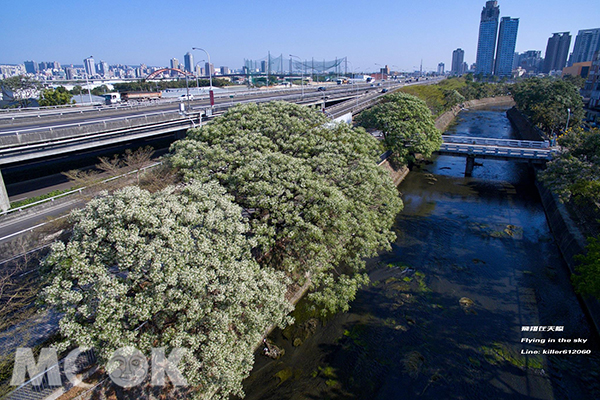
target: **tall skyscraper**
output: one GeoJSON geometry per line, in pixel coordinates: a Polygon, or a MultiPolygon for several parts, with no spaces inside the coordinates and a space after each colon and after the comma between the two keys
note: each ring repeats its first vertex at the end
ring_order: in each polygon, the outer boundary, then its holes
{"type": "Polygon", "coordinates": [[[205,65],[205,73],[207,76],[210,75],[214,75],[215,70],[214,69],[214,65],[211,63],[206,62],[205,65]]]}
{"type": "Polygon", "coordinates": [[[108,77],[109,75],[109,68],[108,64],[104,61],[100,61],[100,62],[97,66],[97,70],[99,75],[103,77],[108,77]]]}
{"type": "Polygon", "coordinates": [[[463,68],[464,60],[464,52],[461,48],[457,48],[459,49],[454,50],[452,56],[451,74],[454,75],[462,75],[464,72],[463,68]]]}
{"type": "Polygon", "coordinates": [[[491,75],[493,71],[494,58],[498,28],[498,21],[500,12],[497,1],[487,1],[485,6],[482,11],[479,30],[479,35],[476,60],[476,74],[491,75]]]}
{"type": "Polygon", "coordinates": [[[440,63],[438,64],[437,73],[439,75],[444,75],[445,65],[444,63],[440,63]]]}
{"type": "Polygon", "coordinates": [[[25,69],[27,73],[36,74],[39,70],[39,65],[34,61],[25,61],[24,63],[25,69]]]}
{"type": "Polygon", "coordinates": [[[566,65],[568,55],[571,41],[571,36],[569,32],[564,32],[560,33],[553,33],[553,36],[548,39],[544,61],[543,73],[548,73],[553,70],[562,70],[566,65]]]}
{"type": "Polygon", "coordinates": [[[172,58],[170,61],[170,68],[174,69],[178,69],[180,64],[179,65],[179,60],[175,58],[172,58]]]}
{"type": "Polygon", "coordinates": [[[96,71],[94,59],[91,57],[87,57],[89,58],[84,59],[84,64],[85,72],[89,75],[87,76],[92,76],[96,74],[96,71]]]}
{"type": "Polygon", "coordinates": [[[575,63],[584,62],[593,60],[595,52],[600,51],[600,28],[596,28],[597,29],[580,30],[576,38],[573,52],[569,60],[569,66],[571,66],[575,63]]]}
{"type": "Polygon", "coordinates": [[[194,62],[193,55],[189,52],[185,54],[184,59],[185,71],[188,72],[193,73],[194,67],[194,62]]]}
{"type": "Polygon", "coordinates": [[[501,77],[511,77],[518,30],[519,18],[502,17],[498,35],[498,40],[494,70],[494,75],[501,77]]]}

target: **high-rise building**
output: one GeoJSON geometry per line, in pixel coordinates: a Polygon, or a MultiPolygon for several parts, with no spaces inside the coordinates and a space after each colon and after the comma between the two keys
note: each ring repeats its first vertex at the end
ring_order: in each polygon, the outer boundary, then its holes
{"type": "Polygon", "coordinates": [[[519,20],[518,18],[502,17],[498,35],[498,40],[494,70],[494,75],[501,77],[511,77],[518,30],[519,20]]]}
{"type": "Polygon", "coordinates": [[[590,98],[589,108],[600,108],[600,51],[597,51],[592,61],[592,65],[589,72],[584,88],[582,91],[582,96],[590,98]]]}
{"type": "Polygon", "coordinates": [[[194,69],[194,62],[193,55],[189,52],[184,55],[184,59],[185,71],[188,72],[192,73],[194,69]]]}
{"type": "Polygon", "coordinates": [[[452,56],[451,74],[454,75],[462,75],[464,72],[463,68],[464,60],[464,50],[460,48],[459,48],[455,50],[454,49],[452,56]]]}
{"type": "Polygon", "coordinates": [[[444,75],[445,64],[444,63],[440,63],[438,64],[437,73],[439,75],[444,75]]]}
{"type": "Polygon", "coordinates": [[[513,65],[513,69],[520,67],[524,69],[529,73],[537,73],[542,71],[543,67],[543,60],[541,57],[541,51],[537,50],[530,50],[523,53],[518,54],[518,56],[515,56],[516,60],[516,65],[513,65]]]}
{"type": "Polygon", "coordinates": [[[574,48],[569,61],[569,67],[576,63],[592,61],[596,52],[600,50],[600,28],[596,28],[597,29],[580,30],[576,38],[574,48]]]}
{"type": "Polygon", "coordinates": [[[476,61],[476,74],[491,75],[493,71],[495,50],[496,46],[496,41],[498,29],[498,22],[500,10],[497,1],[487,1],[485,6],[482,11],[481,16],[476,61]]]}
{"type": "Polygon", "coordinates": [[[170,61],[170,68],[174,69],[178,69],[180,65],[179,62],[179,60],[175,58],[172,58],[170,61]]]}
{"type": "Polygon", "coordinates": [[[564,32],[560,33],[553,33],[553,36],[548,39],[544,61],[543,73],[548,73],[553,70],[562,70],[566,65],[568,55],[571,41],[571,36],[569,32],[564,32]]]}
{"type": "Polygon", "coordinates": [[[205,65],[205,71],[206,75],[214,75],[215,70],[214,69],[214,65],[211,63],[206,62],[205,65]]]}
{"type": "Polygon", "coordinates": [[[26,72],[29,73],[34,74],[38,73],[39,69],[39,65],[34,61],[25,61],[24,63],[26,72]]]}
{"type": "Polygon", "coordinates": [[[229,68],[226,66],[222,66],[221,65],[220,70],[221,75],[227,75],[231,72],[229,72],[229,68]]]}
{"type": "Polygon", "coordinates": [[[96,71],[94,59],[91,57],[87,57],[89,58],[84,59],[84,64],[85,72],[89,75],[87,76],[92,76],[96,74],[96,71]]]}
{"type": "Polygon", "coordinates": [[[109,77],[109,68],[108,64],[104,61],[100,61],[100,62],[97,66],[97,71],[100,76],[105,77],[109,77]]]}
{"type": "Polygon", "coordinates": [[[73,80],[75,76],[75,72],[74,68],[68,67],[66,68],[65,69],[65,75],[67,80],[73,80]]]}

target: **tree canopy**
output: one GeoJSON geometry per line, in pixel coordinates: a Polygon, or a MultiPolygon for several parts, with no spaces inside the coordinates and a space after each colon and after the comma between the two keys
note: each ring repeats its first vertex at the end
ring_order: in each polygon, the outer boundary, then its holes
{"type": "Polygon", "coordinates": [[[578,255],[577,258],[580,263],[575,269],[577,273],[571,276],[573,283],[577,292],[586,295],[591,295],[599,299],[600,299],[600,237],[593,238],[588,238],[588,243],[586,247],[586,253],[582,255],[578,255]]]}
{"type": "Polygon", "coordinates": [[[186,140],[176,142],[172,147],[171,163],[180,170],[186,180],[208,181],[216,178],[249,214],[251,230],[257,243],[253,251],[261,265],[283,270],[298,283],[309,276],[313,283],[313,292],[308,295],[327,311],[347,309],[349,301],[354,298],[357,288],[368,280],[362,272],[365,264],[362,258],[374,256],[378,250],[388,249],[395,235],[389,230],[401,206],[399,196],[387,172],[377,165],[381,151],[378,141],[361,129],[354,129],[344,124],[329,125],[326,116],[309,108],[282,102],[236,106],[204,127],[190,131],[186,140]]]}
{"type": "Polygon", "coordinates": [[[385,146],[393,152],[398,162],[405,165],[413,161],[417,153],[427,157],[440,148],[442,141],[441,133],[435,126],[435,122],[431,112],[424,101],[414,96],[400,92],[395,92],[387,95],[376,105],[360,114],[358,118],[358,123],[365,128],[371,128],[379,130],[383,133],[385,146]]]}
{"type": "Polygon", "coordinates": [[[71,100],[72,96],[63,86],[60,86],[55,89],[50,88],[42,90],[39,102],[39,106],[49,106],[62,105],[69,104],[71,100]]]}
{"type": "Polygon", "coordinates": [[[174,347],[188,350],[178,367],[190,386],[199,388],[200,392],[216,392],[219,398],[228,398],[229,394],[242,394],[241,381],[248,375],[253,363],[253,350],[267,328],[273,324],[282,324],[292,307],[285,298],[287,280],[283,273],[258,264],[250,253],[254,242],[248,238],[248,225],[242,216],[242,210],[217,182],[192,183],[179,191],[172,187],[153,194],[136,187],[129,187],[90,201],[85,208],[70,214],[75,226],[69,244],[55,243],[44,265],[49,271],[50,284],[41,294],[43,302],[61,313],[60,330],[65,339],[60,347],[65,348],[71,345],[95,349],[103,362],[109,359],[115,350],[132,345],[148,356],[152,348],[164,347],[168,355],[174,347]]]}
{"type": "Polygon", "coordinates": [[[576,86],[568,81],[549,78],[530,78],[513,85],[513,96],[517,108],[527,116],[533,124],[549,134],[557,134],[565,129],[568,118],[570,127],[579,125],[584,116],[582,99],[576,86]]]}
{"type": "Polygon", "coordinates": [[[558,142],[562,150],[560,154],[547,164],[547,168],[541,173],[541,179],[566,202],[573,196],[576,200],[587,202],[591,204],[595,203],[600,204],[600,130],[596,128],[586,131],[578,126],[569,130],[558,138],[558,142]]]}

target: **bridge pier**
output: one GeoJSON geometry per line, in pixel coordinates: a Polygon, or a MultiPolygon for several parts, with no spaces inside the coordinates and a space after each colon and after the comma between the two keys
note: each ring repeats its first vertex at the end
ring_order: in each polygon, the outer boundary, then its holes
{"type": "Polygon", "coordinates": [[[10,207],[10,203],[6,188],[4,183],[1,171],[0,172],[0,210],[3,211],[7,211],[10,207]]]}
{"type": "Polygon", "coordinates": [[[465,176],[466,177],[471,177],[475,164],[475,156],[471,155],[467,155],[466,159],[465,176]]]}

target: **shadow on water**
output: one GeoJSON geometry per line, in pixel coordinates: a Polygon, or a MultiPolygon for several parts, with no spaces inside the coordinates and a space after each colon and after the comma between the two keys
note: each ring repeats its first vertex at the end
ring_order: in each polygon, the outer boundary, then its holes
{"type": "MultiPolygon", "coordinates": [[[[459,168],[460,158],[445,156],[410,173],[399,188],[406,206],[393,227],[398,237],[390,252],[369,261],[370,286],[360,290],[349,312],[337,314],[328,320],[315,323],[316,328],[296,342],[295,334],[277,331],[270,338],[287,352],[278,360],[271,360],[257,353],[253,373],[243,384],[247,399],[554,399],[600,399],[598,340],[593,334],[569,283],[569,275],[551,235],[530,172],[525,166],[505,161],[487,162],[475,169],[474,178],[465,178],[459,168]],[[593,355],[561,355],[521,354],[522,350],[541,351],[547,349],[592,349],[593,355]],[[523,343],[522,339],[539,339],[586,338],[587,344],[523,343]],[[564,326],[564,332],[522,332],[522,326],[564,326]]],[[[503,113],[496,111],[472,111],[462,114],[453,131],[475,134],[479,123],[481,132],[489,132],[491,126],[498,137],[510,137],[513,133],[503,113]]],[[[299,318],[297,324],[302,327],[307,318],[299,318]]]]}

